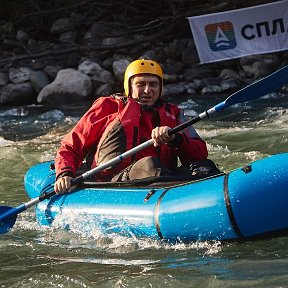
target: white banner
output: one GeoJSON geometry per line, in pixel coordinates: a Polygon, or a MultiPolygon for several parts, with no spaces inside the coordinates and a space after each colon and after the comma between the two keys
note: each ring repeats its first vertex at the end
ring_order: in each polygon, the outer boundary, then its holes
{"type": "Polygon", "coordinates": [[[288,49],[288,0],[277,2],[235,10],[212,14],[197,16],[188,18],[201,63],[205,63],[218,61],[241,57],[253,54],[269,53],[288,49]]]}

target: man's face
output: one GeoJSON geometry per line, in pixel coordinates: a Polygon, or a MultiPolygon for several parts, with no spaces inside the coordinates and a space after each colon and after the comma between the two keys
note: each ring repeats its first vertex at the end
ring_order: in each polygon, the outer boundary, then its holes
{"type": "Polygon", "coordinates": [[[160,96],[161,86],[160,81],[158,77],[153,75],[137,75],[132,78],[131,84],[132,92],[132,98],[136,100],[138,102],[143,105],[150,105],[148,106],[154,105],[157,100],[160,96]]]}

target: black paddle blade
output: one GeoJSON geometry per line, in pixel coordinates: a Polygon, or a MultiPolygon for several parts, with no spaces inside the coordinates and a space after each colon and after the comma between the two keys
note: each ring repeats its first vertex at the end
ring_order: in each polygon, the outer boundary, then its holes
{"type": "Polygon", "coordinates": [[[0,206],[0,234],[4,234],[8,232],[12,228],[15,223],[17,218],[17,214],[13,215],[14,214],[9,212],[13,212],[15,209],[15,208],[7,206],[0,206]]]}

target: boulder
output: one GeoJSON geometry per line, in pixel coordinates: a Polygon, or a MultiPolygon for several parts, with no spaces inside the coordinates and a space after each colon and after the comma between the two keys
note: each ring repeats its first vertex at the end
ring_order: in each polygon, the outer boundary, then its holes
{"type": "Polygon", "coordinates": [[[0,104],[3,105],[26,105],[31,104],[36,102],[36,97],[35,92],[30,82],[26,82],[26,83],[9,84],[2,89],[0,95],[0,104]]]}
{"type": "Polygon", "coordinates": [[[163,97],[170,96],[182,95],[183,94],[186,92],[185,85],[184,87],[183,83],[178,83],[180,84],[169,84],[164,86],[163,93],[163,97]]]}
{"type": "Polygon", "coordinates": [[[69,18],[61,18],[57,20],[52,24],[50,31],[53,34],[61,34],[72,30],[73,28],[73,27],[69,18]]]}
{"type": "Polygon", "coordinates": [[[52,78],[54,80],[56,77],[59,71],[63,69],[63,67],[57,65],[53,66],[54,65],[49,65],[44,68],[44,72],[48,75],[48,77],[52,78]]]}
{"type": "Polygon", "coordinates": [[[124,79],[124,74],[127,67],[130,63],[131,62],[127,59],[122,59],[114,61],[112,65],[114,74],[117,81],[122,82],[124,79]]]}
{"type": "Polygon", "coordinates": [[[22,67],[20,68],[13,68],[9,69],[9,78],[11,82],[15,84],[22,83],[30,81],[30,77],[31,69],[27,67],[22,67]]]}
{"type": "Polygon", "coordinates": [[[89,60],[85,60],[79,65],[78,70],[78,71],[89,76],[93,81],[93,82],[97,82],[99,84],[109,84],[113,85],[114,83],[114,81],[112,73],[107,70],[106,70],[103,68],[98,64],[94,62],[89,60]]]}
{"type": "Polygon", "coordinates": [[[0,72],[0,88],[5,86],[9,83],[9,79],[6,73],[0,72]]]}
{"type": "Polygon", "coordinates": [[[30,74],[30,80],[32,85],[37,93],[38,93],[46,86],[50,83],[48,76],[42,71],[34,71],[32,70],[30,74]]]}
{"type": "Polygon", "coordinates": [[[48,85],[43,88],[38,95],[37,102],[43,104],[68,104],[80,102],[89,98],[92,94],[92,86],[91,79],[86,75],[76,70],[70,68],[68,69],[64,69],[59,71],[54,81],[48,85]]]}
{"type": "Polygon", "coordinates": [[[241,72],[244,78],[251,82],[256,80],[257,79],[264,77],[271,73],[275,71],[280,64],[280,61],[278,56],[277,55],[269,54],[264,54],[262,55],[253,55],[244,57],[240,59],[239,63],[242,70],[241,72]]]}

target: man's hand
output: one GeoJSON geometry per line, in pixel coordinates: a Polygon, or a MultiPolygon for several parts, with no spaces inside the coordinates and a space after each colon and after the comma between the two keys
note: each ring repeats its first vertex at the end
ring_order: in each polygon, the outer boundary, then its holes
{"type": "Polygon", "coordinates": [[[60,194],[69,192],[71,188],[71,182],[73,179],[73,177],[68,176],[64,176],[57,179],[54,185],[54,192],[55,190],[56,194],[60,194]]]}
{"type": "Polygon", "coordinates": [[[160,126],[162,127],[157,127],[152,130],[151,137],[154,141],[154,146],[156,147],[162,145],[160,144],[165,144],[170,142],[174,140],[175,136],[174,134],[169,136],[168,133],[168,132],[171,128],[167,126],[160,126]]]}

